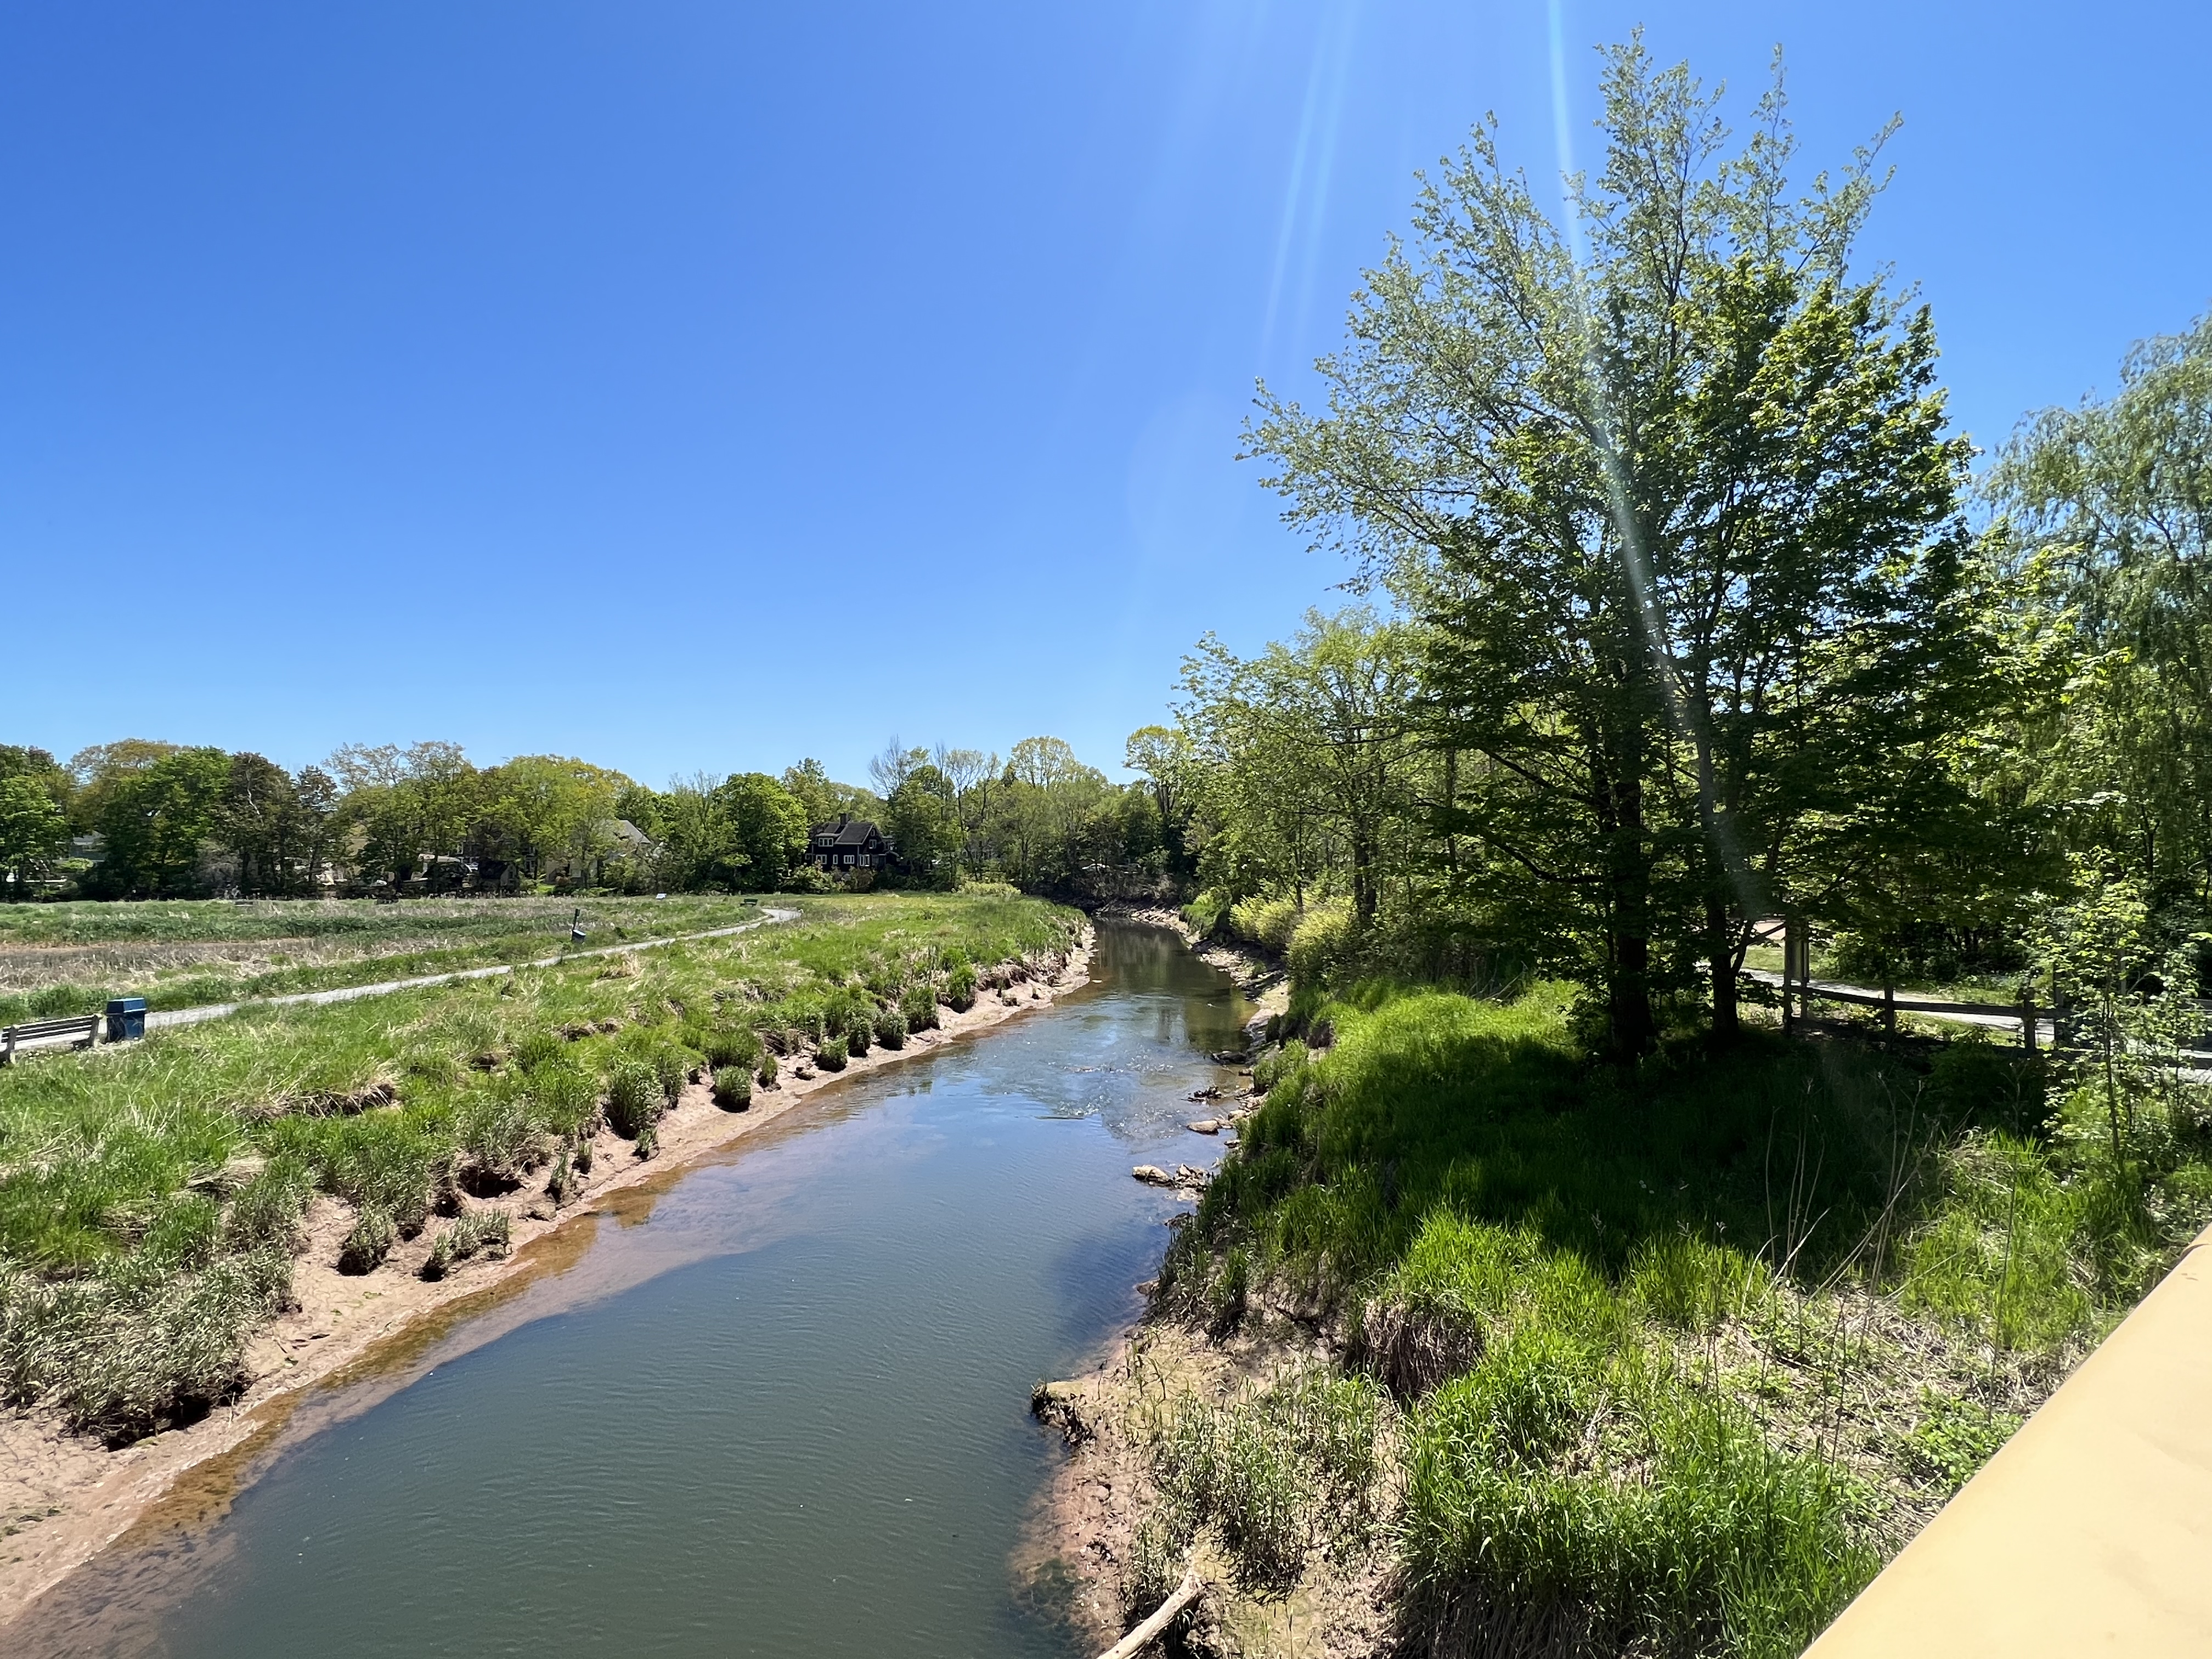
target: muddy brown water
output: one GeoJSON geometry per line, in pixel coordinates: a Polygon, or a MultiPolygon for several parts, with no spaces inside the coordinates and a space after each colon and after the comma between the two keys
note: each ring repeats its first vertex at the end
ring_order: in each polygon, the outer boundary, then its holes
{"type": "Polygon", "coordinates": [[[527,1284],[407,1343],[307,1400],[262,1440],[210,1469],[6,1632],[11,1659],[52,1656],[750,1655],[1054,1659],[1080,1651],[1047,1589],[1011,1566],[1027,1512],[1059,1451],[1026,1413],[1032,1383],[1077,1370],[1136,1316],[1179,1202],[1130,1178],[1134,1163],[1214,1162],[1218,1143],[1184,1132],[1193,1089],[1230,1080],[1207,1054],[1236,1043],[1249,1009],[1226,980],[1161,929],[1102,926],[1090,986],[1048,1010],[819,1096],[802,1117],[611,1210],[527,1284]]]}

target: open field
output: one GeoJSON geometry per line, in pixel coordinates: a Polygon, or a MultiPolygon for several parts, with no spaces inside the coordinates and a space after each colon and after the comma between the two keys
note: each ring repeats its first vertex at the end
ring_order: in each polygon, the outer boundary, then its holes
{"type": "Polygon", "coordinates": [[[1056,1395],[1091,1430],[1061,1487],[1073,1543],[1104,1539],[1132,1616],[1158,1602],[1194,1546],[1220,1582],[1209,1613],[1243,1653],[1277,1651],[1289,1621],[1364,1633],[1326,1650],[1367,1654],[1404,1638],[1422,1652],[1793,1655],[1919,1528],[2160,1274],[2212,1210],[2212,1145],[2200,1098],[2183,1091],[2138,1115],[2118,1167],[2105,1150],[2104,1102],[1992,1043],[1869,1047],[1756,1034],[1719,1059],[1686,1043],[1626,1077],[1581,1058],[1561,993],[1545,987],[1508,1006],[1437,992],[1376,988],[1303,1008],[1303,1035],[1255,1066],[1262,1100],[1168,1259],[1150,1327],[1108,1373],[1056,1395]]]}
{"type": "Polygon", "coordinates": [[[412,1238],[434,1233],[422,1271],[435,1273],[477,1249],[502,1248],[511,1211],[570,1201],[611,1133],[650,1158],[661,1115],[690,1081],[711,1079],[719,1104],[736,1111],[785,1073],[840,1069],[850,1053],[897,1047],[945,1006],[967,1007],[995,981],[1065,960],[1081,925],[1076,914],[1010,896],[963,895],[802,900],[800,921],[741,935],[327,1006],[258,1011],[89,1053],[36,1058],[0,1073],[0,1389],[11,1402],[56,1410],[72,1427],[119,1442],[203,1413],[246,1383],[245,1344],[286,1304],[310,1202],[334,1200],[345,1224],[331,1243],[343,1270],[368,1273],[412,1238]]]}
{"type": "Polygon", "coordinates": [[[592,946],[729,926],[759,914],[758,904],[736,896],[677,895],[665,898],[428,899],[381,905],[370,901],[174,901],[125,904],[81,902],[0,906],[0,1021],[96,1011],[109,996],[143,995],[155,1011],[223,1003],[540,958],[568,945],[571,918],[580,910],[592,946]]]}

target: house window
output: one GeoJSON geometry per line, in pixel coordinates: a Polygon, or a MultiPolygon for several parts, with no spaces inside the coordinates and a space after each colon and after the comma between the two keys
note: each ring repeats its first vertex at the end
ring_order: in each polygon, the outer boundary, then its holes
{"type": "Polygon", "coordinates": [[[852,866],[854,862],[854,854],[848,854],[842,856],[842,862],[845,866],[852,866]]]}

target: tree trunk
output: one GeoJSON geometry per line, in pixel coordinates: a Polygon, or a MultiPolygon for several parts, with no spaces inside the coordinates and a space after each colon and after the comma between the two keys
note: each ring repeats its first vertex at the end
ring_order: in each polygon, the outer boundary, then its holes
{"type": "Polygon", "coordinates": [[[1707,947],[1711,978],[1711,1038],[1717,1047],[1735,1041],[1740,1031],[1735,942],[1724,895],[1709,891],[1706,900],[1707,947]]]}
{"type": "Polygon", "coordinates": [[[1612,820],[1609,854],[1612,915],[1608,932],[1608,1036],[1613,1059],[1624,1064],[1637,1060],[1656,1045],[1650,985],[1650,864],[1644,842],[1644,818],[1639,758],[1632,753],[1623,757],[1608,789],[1612,820]]]}

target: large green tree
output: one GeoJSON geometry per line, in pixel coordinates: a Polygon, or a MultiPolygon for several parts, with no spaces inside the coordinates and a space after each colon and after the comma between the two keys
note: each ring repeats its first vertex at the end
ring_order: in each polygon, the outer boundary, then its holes
{"type": "Polygon", "coordinates": [[[144,763],[102,779],[95,827],[105,841],[102,859],[91,885],[116,896],[156,897],[186,896],[198,891],[204,848],[215,836],[230,776],[230,758],[221,749],[204,747],[173,750],[144,763]]]}
{"type": "Polygon", "coordinates": [[[1991,492],[2019,545],[2025,585],[2062,611],[2073,648],[2071,683],[2050,721],[2025,733],[2028,793],[2069,816],[2076,840],[2106,863],[2130,870],[2166,904],[2186,896],[2197,913],[2212,910],[2212,314],[2184,333],[2143,342],[2127,357],[2115,395],[2033,417],[2006,447],[1990,478],[1991,492]]]}
{"type": "Polygon", "coordinates": [[[1942,734],[1998,690],[1975,665],[1975,563],[1956,518],[1968,449],[1945,434],[1929,317],[1850,268],[1850,248],[1876,190],[1869,153],[1797,196],[1778,78],[1739,147],[1686,68],[1656,70],[1636,41],[1606,54],[1602,169],[1569,181],[1564,223],[1542,210],[1525,177],[1504,167],[1489,126],[1419,197],[1412,246],[1395,248],[1355,301],[1349,347],[1320,365],[1331,390],[1325,414],[1267,395],[1252,435],[1296,521],[1352,553],[1427,629],[1423,715],[1433,744],[1479,762],[1446,817],[1481,851],[1479,866],[1554,917],[1602,988],[1612,1048],[1631,1056],[1654,1041],[1653,988],[1705,959],[1717,1030],[1734,1028],[1735,980],[1751,921],[1780,906],[1814,914],[1848,908],[1852,874],[1936,829],[1929,813],[1953,809],[1942,734]]]}
{"type": "Polygon", "coordinates": [[[883,826],[910,882],[927,887],[951,887],[957,882],[962,836],[956,789],[951,781],[935,764],[924,761],[908,769],[889,794],[883,826]]]}
{"type": "Polygon", "coordinates": [[[0,882],[5,883],[5,896],[11,901],[28,897],[30,883],[45,877],[68,845],[70,833],[67,817],[39,779],[20,773],[0,774],[0,882]]]}

